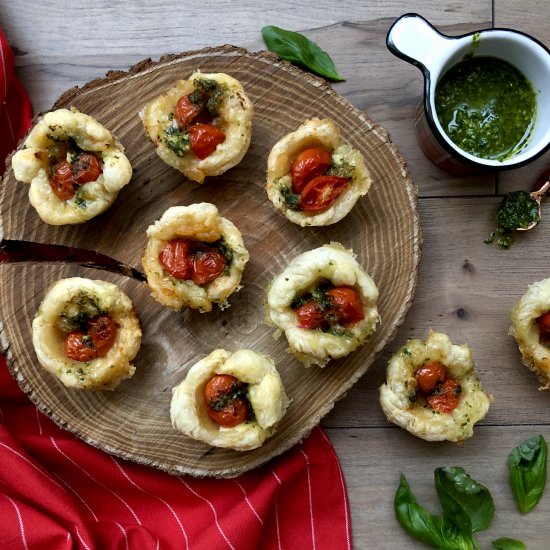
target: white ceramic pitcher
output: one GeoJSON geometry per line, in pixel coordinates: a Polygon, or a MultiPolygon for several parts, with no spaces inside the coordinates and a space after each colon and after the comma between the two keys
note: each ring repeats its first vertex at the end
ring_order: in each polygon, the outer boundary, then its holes
{"type": "Polygon", "coordinates": [[[457,174],[477,173],[488,170],[509,169],[526,164],[546,151],[550,146],[550,51],[537,40],[521,32],[499,28],[482,30],[457,37],[446,36],[437,31],[427,20],[414,12],[402,16],[393,23],[387,34],[387,46],[392,53],[419,68],[424,76],[424,97],[418,109],[415,124],[418,141],[425,155],[442,169],[457,174]],[[504,160],[486,159],[474,156],[455,145],[447,135],[439,122],[435,107],[435,92],[437,84],[446,71],[467,57],[483,56],[502,59],[517,68],[530,82],[536,94],[537,106],[534,124],[529,140],[523,148],[504,160]]]}

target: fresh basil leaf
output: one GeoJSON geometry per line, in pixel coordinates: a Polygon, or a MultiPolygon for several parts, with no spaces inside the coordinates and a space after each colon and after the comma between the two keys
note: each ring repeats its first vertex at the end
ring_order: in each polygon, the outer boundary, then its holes
{"type": "Polygon", "coordinates": [[[504,537],[497,539],[492,542],[492,547],[497,550],[526,550],[526,545],[522,542],[518,540],[510,538],[504,537]]]}
{"type": "Polygon", "coordinates": [[[511,451],[508,458],[509,476],[511,487],[519,509],[523,513],[528,513],[534,508],[540,499],[544,491],[547,478],[547,445],[544,436],[540,435],[529,438],[511,451]]]}
{"type": "Polygon", "coordinates": [[[264,26],[261,31],[263,39],[268,49],[286,60],[325,78],[335,81],[343,81],[346,79],[339,75],[333,62],[329,55],[316,44],[300,33],[290,31],[274,26],[264,26]]]}
{"type": "Polygon", "coordinates": [[[473,479],[460,467],[445,467],[436,469],[434,473],[436,490],[442,507],[444,517],[449,521],[455,523],[463,533],[469,529],[474,533],[488,528],[494,515],[495,507],[491,494],[487,488],[473,479]]]}
{"type": "Polygon", "coordinates": [[[471,536],[471,530],[468,534],[460,532],[456,525],[448,522],[444,518],[432,514],[416,502],[416,500],[404,475],[401,473],[400,482],[394,498],[394,508],[396,516],[400,524],[412,537],[436,548],[450,550],[479,550],[478,546],[471,536]]]}

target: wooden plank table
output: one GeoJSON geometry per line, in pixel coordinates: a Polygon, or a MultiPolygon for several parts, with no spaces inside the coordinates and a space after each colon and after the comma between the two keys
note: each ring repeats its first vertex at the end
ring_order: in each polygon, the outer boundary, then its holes
{"type": "Polygon", "coordinates": [[[18,73],[29,92],[36,111],[47,110],[64,90],[104,75],[108,70],[123,70],[144,58],[228,43],[254,50],[264,49],[259,32],[263,25],[273,24],[302,32],[328,50],[346,81],[333,87],[390,132],[393,141],[406,159],[419,190],[419,208],[424,231],[424,250],[416,299],[394,341],[378,361],[323,421],[340,458],[349,490],[354,548],[399,550],[425,547],[407,536],[395,520],[392,503],[400,472],[405,473],[419,500],[436,511],[432,472],[436,466],[460,465],[491,490],[497,507],[492,527],[478,536],[484,549],[497,537],[509,536],[523,540],[530,550],[548,549],[550,498],[548,491],[534,512],[522,517],[516,509],[507,480],[506,460],[508,452],[525,438],[541,433],[550,441],[549,394],[537,391],[537,379],[522,366],[513,340],[508,335],[508,310],[530,284],[550,276],[545,245],[550,234],[550,206],[543,209],[544,222],[532,233],[520,236],[510,251],[500,251],[483,243],[492,229],[501,194],[517,189],[530,189],[542,169],[550,164],[549,153],[528,167],[506,173],[460,178],[442,172],[423,157],[414,137],[413,117],[422,89],[421,72],[392,56],[385,47],[385,35],[392,21],[404,12],[417,11],[448,35],[459,34],[493,26],[512,27],[530,34],[550,46],[549,18],[544,0],[495,0],[351,1],[337,3],[321,0],[300,3],[259,0],[225,0],[188,3],[154,0],[147,3],[127,1],[66,2],[13,0],[0,5],[0,22],[15,52],[18,73]],[[496,399],[486,419],[477,426],[475,437],[463,444],[429,444],[386,422],[378,403],[378,387],[384,381],[387,358],[410,337],[424,337],[430,328],[448,333],[455,343],[468,343],[473,349],[481,380],[496,399]]]}

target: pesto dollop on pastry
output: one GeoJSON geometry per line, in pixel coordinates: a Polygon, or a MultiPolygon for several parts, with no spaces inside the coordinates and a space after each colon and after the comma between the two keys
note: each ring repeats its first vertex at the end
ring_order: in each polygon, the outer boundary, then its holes
{"type": "Polygon", "coordinates": [[[164,94],[146,104],[140,113],[146,133],[155,146],[158,156],[169,165],[183,173],[186,177],[202,184],[206,176],[214,176],[222,174],[239,163],[246,153],[250,144],[252,129],[253,106],[239,81],[225,73],[207,73],[195,72],[186,80],[182,80],[164,94]]]}
{"type": "Polygon", "coordinates": [[[510,333],[515,339],[522,357],[522,363],[536,374],[542,385],[539,389],[550,389],[550,278],[531,284],[527,291],[513,307],[510,313],[512,324],[510,328],[510,333]]]}
{"type": "Polygon", "coordinates": [[[380,387],[380,404],[388,419],[416,436],[429,441],[446,441],[459,442],[473,436],[473,425],[486,416],[492,399],[483,389],[477,376],[471,350],[467,345],[454,345],[446,334],[431,331],[425,340],[415,339],[410,340],[390,358],[387,369],[387,382],[380,387]]]}
{"type": "Polygon", "coordinates": [[[232,353],[222,349],[217,349],[192,366],[183,381],[173,389],[170,411],[172,423],[175,428],[190,437],[216,447],[231,448],[240,451],[255,449],[274,433],[277,424],[284,415],[289,404],[281,379],[271,358],[247,349],[241,349],[232,353]]]}
{"type": "Polygon", "coordinates": [[[51,225],[75,224],[84,222],[107,210],[117,197],[120,190],[129,183],[132,176],[132,168],[121,145],[106,128],[93,118],[73,108],[51,111],[40,117],[23,143],[23,147],[13,155],[12,162],[15,178],[19,181],[30,184],[29,200],[42,220],[51,225]]]}
{"type": "Polygon", "coordinates": [[[219,215],[216,205],[208,203],[198,203],[185,206],[174,206],[165,211],[161,218],[147,229],[148,242],[142,261],[152,295],[161,304],[176,309],[187,307],[205,312],[211,311],[214,303],[218,304],[222,309],[229,306],[227,299],[232,293],[240,288],[241,276],[250,257],[239,230],[231,221],[219,215]]]}
{"type": "Polygon", "coordinates": [[[324,226],[338,222],[349,213],[359,198],[367,193],[371,185],[371,179],[361,153],[342,140],[338,126],[332,120],[314,118],[305,121],[298,129],[285,136],[274,145],[268,157],[267,178],[267,194],[273,205],[291,221],[301,226],[324,226]]]}
{"type": "Polygon", "coordinates": [[[67,387],[90,390],[101,389],[113,389],[123,380],[133,376],[136,368],[132,363],[140,347],[142,333],[140,323],[130,298],[115,285],[105,281],[74,277],[59,280],[49,288],[32,323],[33,344],[40,364],[67,387]]]}
{"type": "Polygon", "coordinates": [[[289,345],[289,351],[307,367],[314,365],[325,366],[329,360],[344,357],[361,345],[376,329],[379,318],[376,302],[378,298],[378,289],[369,275],[361,268],[352,251],[344,248],[340,243],[333,242],[299,255],[291,261],[287,268],[272,281],[267,290],[266,309],[266,321],[284,332],[289,345]]]}

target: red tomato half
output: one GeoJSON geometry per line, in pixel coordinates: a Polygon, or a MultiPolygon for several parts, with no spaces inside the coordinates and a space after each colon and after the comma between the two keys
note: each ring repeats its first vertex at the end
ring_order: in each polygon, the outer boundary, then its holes
{"type": "Polygon", "coordinates": [[[226,257],[213,247],[209,247],[205,250],[199,250],[194,254],[193,261],[193,272],[192,276],[193,282],[198,285],[204,285],[209,283],[221,275],[221,273],[225,270],[227,263],[226,257]]]}
{"type": "Polygon", "coordinates": [[[314,329],[326,327],[327,323],[324,312],[316,301],[312,299],[304,304],[295,309],[295,314],[296,312],[298,323],[297,325],[299,328],[314,329]]]}
{"type": "Polygon", "coordinates": [[[81,362],[87,362],[97,358],[97,352],[93,345],[90,337],[82,331],[72,331],[67,336],[65,340],[65,355],[70,359],[81,362]]]}
{"type": "Polygon", "coordinates": [[[539,330],[540,336],[546,339],[550,339],[550,311],[542,315],[537,318],[536,321],[539,330]]]}
{"type": "Polygon", "coordinates": [[[190,240],[179,238],[173,239],[167,242],[159,255],[159,260],[167,272],[174,277],[181,280],[188,280],[192,278],[193,272],[193,260],[190,249],[190,240]]]}
{"type": "Polygon", "coordinates": [[[66,201],[72,198],[75,194],[79,186],[75,181],[73,175],[73,167],[68,161],[62,161],[55,166],[53,175],[50,184],[55,195],[62,201],[66,201]]]}
{"type": "Polygon", "coordinates": [[[308,182],[315,177],[325,174],[332,161],[332,155],[323,148],[318,147],[304,150],[295,158],[291,165],[292,186],[295,193],[300,193],[308,182]]]}
{"type": "Polygon", "coordinates": [[[354,288],[348,286],[332,287],[327,293],[332,302],[332,312],[336,315],[338,322],[345,325],[352,324],[364,319],[363,305],[360,297],[358,293],[354,288]]]}
{"type": "Polygon", "coordinates": [[[427,397],[426,400],[432,409],[438,412],[447,414],[453,411],[459,405],[461,394],[461,387],[457,380],[448,377],[439,388],[439,389],[427,397]]]}
{"type": "Polygon", "coordinates": [[[82,185],[89,182],[96,181],[102,172],[101,166],[98,157],[92,153],[81,153],[72,164],[72,168],[75,181],[79,184],[82,185]]]}
{"type": "Polygon", "coordinates": [[[249,413],[249,406],[246,400],[240,397],[234,398],[227,397],[242,388],[243,384],[235,377],[231,375],[221,374],[216,374],[205,385],[203,393],[207,407],[207,413],[210,419],[222,426],[229,427],[233,427],[247,420],[249,413]]]}
{"type": "Polygon", "coordinates": [[[444,365],[437,361],[431,361],[422,366],[416,371],[415,376],[419,390],[424,393],[431,393],[437,386],[437,385],[445,381],[446,377],[446,370],[444,365]]]}
{"type": "Polygon", "coordinates": [[[192,152],[201,160],[206,158],[214,152],[217,146],[225,141],[225,133],[219,128],[209,124],[198,123],[189,126],[190,145],[192,152]]]}
{"type": "Polygon", "coordinates": [[[348,179],[336,176],[317,176],[309,181],[301,192],[300,203],[301,209],[306,212],[320,212],[330,207],[334,202],[349,186],[348,179]]]}
{"type": "Polygon", "coordinates": [[[197,117],[201,110],[201,106],[191,102],[188,96],[181,96],[177,102],[174,116],[178,125],[181,129],[185,128],[197,117]]]}
{"type": "Polygon", "coordinates": [[[101,315],[90,320],[88,324],[88,334],[96,351],[97,357],[104,357],[112,347],[116,339],[118,328],[118,326],[110,316],[106,315],[101,315]]]}

